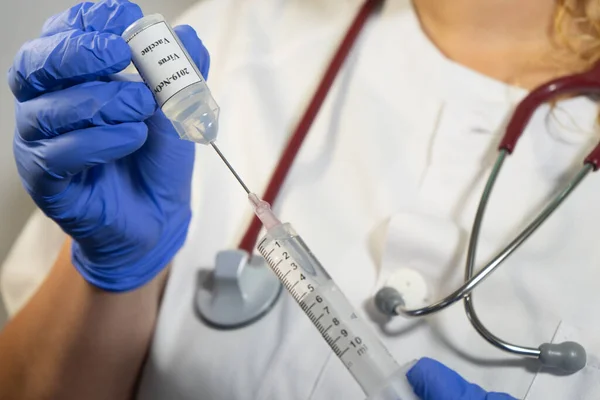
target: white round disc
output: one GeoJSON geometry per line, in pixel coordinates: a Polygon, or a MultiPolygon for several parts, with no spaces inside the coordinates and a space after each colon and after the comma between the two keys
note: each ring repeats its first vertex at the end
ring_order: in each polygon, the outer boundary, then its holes
{"type": "Polygon", "coordinates": [[[428,291],[428,287],[426,281],[420,273],[412,269],[402,268],[394,271],[388,278],[384,286],[395,288],[400,294],[401,294],[407,308],[412,308],[421,306],[427,301],[428,291]]]}

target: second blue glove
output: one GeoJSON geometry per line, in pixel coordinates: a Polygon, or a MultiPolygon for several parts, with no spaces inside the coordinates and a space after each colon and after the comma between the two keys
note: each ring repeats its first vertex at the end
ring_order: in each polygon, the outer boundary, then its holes
{"type": "Polygon", "coordinates": [[[423,358],[417,362],[415,366],[408,371],[407,376],[408,380],[417,396],[422,400],[517,400],[506,393],[489,393],[477,385],[468,382],[457,373],[435,360],[428,358],[423,358]]]}

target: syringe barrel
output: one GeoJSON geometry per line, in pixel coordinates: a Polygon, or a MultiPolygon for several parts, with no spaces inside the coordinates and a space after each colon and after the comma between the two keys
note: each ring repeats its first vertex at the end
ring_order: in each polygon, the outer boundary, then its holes
{"type": "MultiPolygon", "coordinates": [[[[268,230],[267,234],[259,242],[258,249],[274,272],[312,322],[328,344],[354,377],[367,396],[381,392],[400,367],[370,328],[359,316],[351,304],[290,224],[280,224],[268,230]]],[[[406,400],[403,396],[394,400],[406,400]]]]}
{"type": "Polygon", "coordinates": [[[415,361],[412,362],[400,367],[394,374],[387,379],[379,389],[374,390],[372,394],[366,400],[420,400],[413,390],[407,379],[406,374],[415,363],[415,361]]]}
{"type": "Polygon", "coordinates": [[[181,138],[203,144],[208,144],[217,138],[219,109],[201,73],[174,31],[161,14],[152,14],[139,19],[127,28],[122,35],[131,50],[133,64],[146,84],[152,92],[160,108],[171,122],[181,138]]]}

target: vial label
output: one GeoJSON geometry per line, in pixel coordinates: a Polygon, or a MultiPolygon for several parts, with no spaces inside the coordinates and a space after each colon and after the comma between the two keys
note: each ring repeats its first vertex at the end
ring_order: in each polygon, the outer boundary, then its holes
{"type": "Polygon", "coordinates": [[[130,38],[128,42],[132,52],[132,61],[144,81],[153,92],[158,104],[161,108],[171,97],[192,84],[203,81],[201,76],[192,65],[193,61],[188,59],[184,51],[175,38],[174,34],[164,21],[147,27],[130,38]]]}

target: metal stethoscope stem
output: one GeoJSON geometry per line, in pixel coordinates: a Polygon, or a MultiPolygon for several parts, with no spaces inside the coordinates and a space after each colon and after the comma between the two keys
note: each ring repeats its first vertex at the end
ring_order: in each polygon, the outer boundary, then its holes
{"type": "MultiPolygon", "coordinates": [[[[494,269],[522,244],[561,204],[593,169],[592,165],[586,163],[580,171],[567,185],[542,211],[533,222],[528,225],[491,263],[494,269]]],[[[493,168],[481,198],[471,232],[466,262],[465,281],[472,280],[476,256],[477,243],[487,204],[506,155],[506,151],[501,151],[493,168]]],[[[465,311],[472,325],[481,336],[491,344],[500,349],[517,355],[534,358],[540,358],[541,349],[512,344],[498,337],[489,331],[480,320],[475,310],[473,300],[473,295],[470,291],[464,298],[465,311]]]]}
{"type": "MultiPolygon", "coordinates": [[[[453,292],[437,302],[428,306],[416,309],[408,309],[402,304],[398,304],[394,309],[394,314],[412,317],[420,317],[432,314],[442,310],[460,300],[468,298],[471,292],[481,283],[544,222],[558,207],[578,185],[587,174],[594,169],[590,164],[586,164],[582,170],[569,183],[521,233],[493,259],[476,274],[472,275],[478,237],[486,205],[506,155],[506,151],[501,151],[493,168],[482,196],[475,220],[468,251],[466,274],[467,281],[453,292]]],[[[489,333],[482,325],[475,314],[471,313],[483,331],[489,333]]]]}

